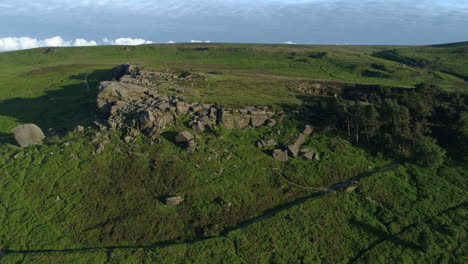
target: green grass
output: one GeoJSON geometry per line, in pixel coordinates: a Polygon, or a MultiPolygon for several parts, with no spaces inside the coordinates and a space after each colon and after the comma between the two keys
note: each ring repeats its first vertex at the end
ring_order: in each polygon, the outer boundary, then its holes
{"type": "Polygon", "coordinates": [[[0,263],[432,263],[466,263],[466,190],[468,177],[466,162],[451,159],[439,169],[421,168],[408,163],[390,171],[376,173],[362,180],[356,192],[340,192],[314,196],[318,191],[367,171],[394,163],[396,159],[347,142],[329,129],[319,130],[303,146],[320,153],[321,161],[306,161],[298,158],[282,164],[271,157],[271,149],[259,150],[255,143],[262,138],[273,138],[283,147],[294,142],[304,122],[294,111],[314,110],[318,116],[327,116],[331,98],[301,95],[289,87],[304,80],[406,87],[425,81],[435,82],[447,89],[463,89],[466,63],[460,58],[438,60],[467,46],[442,47],[257,45],[249,44],[213,44],[144,45],[125,51],[120,47],[58,48],[58,52],[45,54],[39,49],[0,53],[0,227],[0,245],[5,254],[0,263]],[[141,135],[131,144],[124,143],[121,132],[101,132],[89,127],[83,134],[70,132],[77,124],[90,126],[95,119],[95,101],[98,82],[111,79],[111,69],[122,63],[128,63],[210,74],[207,80],[198,80],[179,84],[199,91],[194,95],[184,95],[190,100],[227,106],[266,105],[285,110],[285,118],[275,127],[264,126],[254,129],[228,131],[218,128],[199,135],[200,152],[188,153],[174,143],[175,134],[186,129],[183,116],[162,135],[160,145],[141,135]],[[10,130],[21,123],[36,123],[50,135],[45,144],[22,149],[13,145],[10,130]],[[380,56],[393,49],[399,56],[430,61],[429,66],[409,66],[394,58],[380,56]],[[164,198],[172,195],[184,196],[184,202],[178,207],[165,206],[164,198]],[[104,152],[96,155],[97,143],[107,141],[104,152]],[[87,73],[92,89],[85,88],[84,80],[87,73]]]}

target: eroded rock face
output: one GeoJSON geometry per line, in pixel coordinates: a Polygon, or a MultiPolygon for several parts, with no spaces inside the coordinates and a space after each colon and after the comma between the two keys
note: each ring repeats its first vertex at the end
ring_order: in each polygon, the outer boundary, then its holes
{"type": "Polygon", "coordinates": [[[43,132],[37,125],[33,124],[24,124],[26,125],[22,125],[18,126],[12,130],[14,138],[21,147],[27,147],[31,145],[40,144],[45,138],[45,136],[43,132]]]}

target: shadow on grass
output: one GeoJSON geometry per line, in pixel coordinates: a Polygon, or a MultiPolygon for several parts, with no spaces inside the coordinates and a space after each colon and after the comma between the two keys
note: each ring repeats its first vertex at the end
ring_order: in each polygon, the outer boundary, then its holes
{"type": "MultiPolygon", "coordinates": [[[[61,86],[59,90],[46,90],[44,95],[34,98],[13,98],[0,101],[0,116],[6,116],[14,119],[21,123],[33,123],[37,125],[47,134],[49,132],[55,135],[61,135],[79,125],[87,126],[91,124],[95,119],[96,100],[98,92],[96,87],[99,81],[111,78],[111,70],[96,70],[88,74],[89,86],[90,90],[84,81],[87,74],[69,76],[69,79],[76,79],[83,80],[83,83],[61,86]]],[[[0,133],[0,144],[12,142],[11,134],[0,133]]]]}

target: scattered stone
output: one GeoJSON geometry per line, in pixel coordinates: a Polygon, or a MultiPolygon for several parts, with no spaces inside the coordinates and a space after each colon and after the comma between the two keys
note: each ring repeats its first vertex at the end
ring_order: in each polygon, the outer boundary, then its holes
{"type": "Polygon", "coordinates": [[[125,135],[124,140],[126,143],[130,143],[134,138],[130,136],[126,136],[125,135]]]}
{"type": "Polygon", "coordinates": [[[58,194],[55,199],[56,201],[60,201],[61,199],[61,198],[58,194]]]}
{"type": "Polygon", "coordinates": [[[171,206],[176,206],[180,205],[183,201],[184,199],[182,197],[178,196],[172,196],[174,197],[169,197],[165,199],[165,204],[171,206]]]}
{"type": "Polygon", "coordinates": [[[63,143],[62,147],[65,147],[63,148],[70,146],[71,143],[70,142],[67,142],[63,143]]]}
{"type": "Polygon", "coordinates": [[[221,175],[223,173],[224,169],[225,168],[221,168],[219,169],[214,173],[217,175],[221,175]]]}
{"type": "Polygon", "coordinates": [[[275,151],[274,149],[273,156],[276,160],[284,162],[288,161],[288,152],[284,150],[278,149],[276,149],[275,151]]]}
{"type": "Polygon", "coordinates": [[[43,132],[37,125],[31,124],[24,124],[26,125],[22,125],[18,126],[12,130],[14,138],[21,147],[27,147],[31,145],[40,144],[45,138],[45,136],[43,132]]]}

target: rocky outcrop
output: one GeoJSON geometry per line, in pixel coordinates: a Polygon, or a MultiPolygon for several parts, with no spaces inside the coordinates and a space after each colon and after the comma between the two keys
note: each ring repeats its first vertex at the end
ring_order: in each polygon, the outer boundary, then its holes
{"type": "MultiPolygon", "coordinates": [[[[139,130],[150,137],[158,137],[168,127],[172,125],[179,116],[186,115],[192,120],[186,124],[197,133],[201,133],[219,124],[227,129],[240,129],[260,126],[266,124],[273,126],[277,123],[273,118],[276,112],[267,107],[247,107],[239,109],[222,108],[216,105],[187,102],[183,97],[161,95],[157,90],[143,84],[141,80],[146,79],[154,82],[163,79],[184,79],[197,78],[192,74],[183,74],[179,76],[163,72],[154,72],[147,70],[143,67],[131,65],[122,65],[114,69],[114,78],[121,81],[104,82],[100,83],[97,104],[103,119],[100,123],[112,130],[117,129],[122,130],[128,134],[123,136],[135,137],[139,130]]],[[[192,148],[194,143],[188,143],[192,148]]],[[[190,90],[183,88],[185,92],[190,90]]]]}
{"type": "Polygon", "coordinates": [[[18,126],[12,130],[13,135],[18,144],[22,147],[27,147],[31,145],[40,144],[45,138],[45,136],[43,132],[37,125],[33,124],[24,124],[26,125],[22,125],[18,126]]]}

